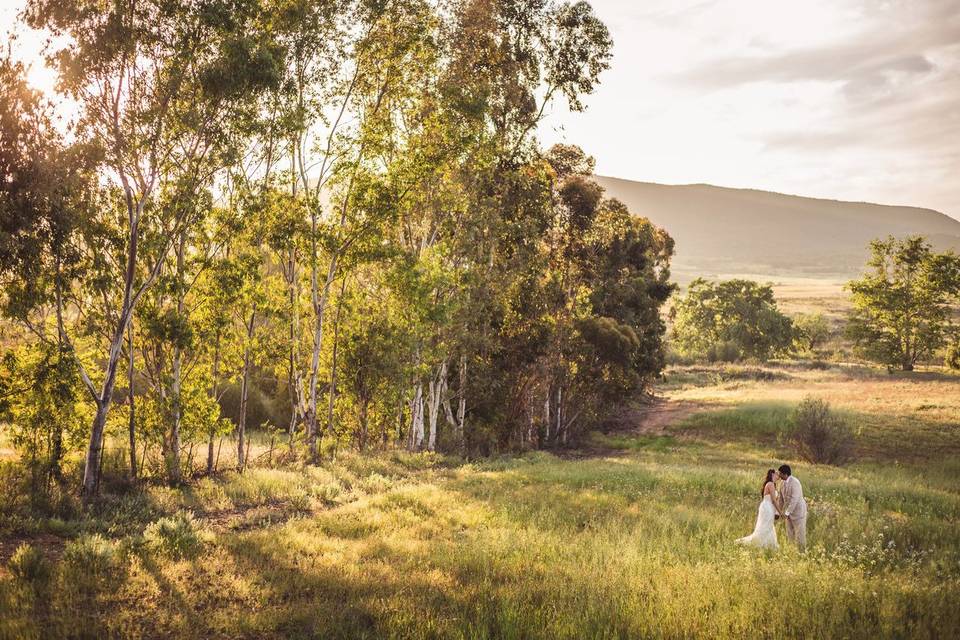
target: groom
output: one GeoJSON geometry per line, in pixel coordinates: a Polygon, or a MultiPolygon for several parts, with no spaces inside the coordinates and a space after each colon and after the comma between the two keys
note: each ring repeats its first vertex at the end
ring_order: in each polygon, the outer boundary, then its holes
{"type": "Polygon", "coordinates": [[[798,479],[792,476],[790,466],[785,464],[780,466],[777,475],[783,482],[781,490],[783,515],[786,520],[786,530],[788,539],[797,544],[802,551],[806,545],[806,529],[807,509],[801,485],[798,479]]]}

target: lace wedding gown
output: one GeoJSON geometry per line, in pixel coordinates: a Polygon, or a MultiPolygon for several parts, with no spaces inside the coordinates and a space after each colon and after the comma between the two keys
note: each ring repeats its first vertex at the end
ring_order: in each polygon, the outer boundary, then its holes
{"type": "Polygon", "coordinates": [[[770,495],[765,495],[762,500],[759,506],[757,519],[753,533],[748,536],[737,539],[735,543],[739,544],[764,548],[777,549],[779,546],[777,540],[776,530],[774,525],[776,512],[772,499],[770,495]]]}

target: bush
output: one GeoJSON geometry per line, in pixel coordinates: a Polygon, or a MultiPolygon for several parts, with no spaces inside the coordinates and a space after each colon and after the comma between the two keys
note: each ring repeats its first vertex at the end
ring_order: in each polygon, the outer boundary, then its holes
{"type": "Polygon", "coordinates": [[[956,370],[960,370],[960,338],[958,338],[947,347],[945,358],[945,366],[949,369],[956,370]]]}
{"type": "Polygon", "coordinates": [[[203,547],[203,538],[201,529],[191,513],[184,514],[179,513],[173,516],[160,518],[146,527],[143,535],[148,547],[158,553],[174,558],[193,557],[203,547]]]}
{"type": "Polygon", "coordinates": [[[828,402],[807,396],[799,405],[794,414],[792,427],[790,433],[790,439],[802,458],[809,462],[829,464],[841,464],[850,460],[852,456],[854,438],[853,433],[846,421],[840,416],[831,411],[828,402]]]}
{"type": "Polygon", "coordinates": [[[801,349],[806,351],[813,352],[817,347],[821,346],[829,340],[831,331],[829,322],[823,314],[818,312],[813,314],[803,313],[799,314],[793,319],[796,330],[796,340],[801,349]]]}
{"type": "Polygon", "coordinates": [[[17,548],[10,560],[8,566],[10,571],[17,579],[39,591],[43,590],[49,582],[51,574],[51,568],[50,564],[40,551],[31,545],[24,543],[17,548]]]}
{"type": "Polygon", "coordinates": [[[731,341],[726,341],[714,344],[706,352],[706,359],[710,362],[717,362],[732,363],[741,360],[741,351],[735,342],[731,341]]]}
{"type": "Polygon", "coordinates": [[[120,583],[126,577],[127,561],[126,552],[116,543],[105,538],[99,534],[82,536],[66,545],[63,558],[62,573],[65,588],[69,591],[71,587],[82,593],[86,593],[110,588],[120,583]]]}

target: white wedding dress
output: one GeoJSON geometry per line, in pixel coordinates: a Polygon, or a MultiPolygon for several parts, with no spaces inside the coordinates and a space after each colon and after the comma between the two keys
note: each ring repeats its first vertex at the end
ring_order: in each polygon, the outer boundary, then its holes
{"type": "Polygon", "coordinates": [[[752,546],[769,549],[779,549],[775,527],[775,519],[776,511],[770,494],[764,496],[759,506],[754,532],[748,536],[740,538],[736,540],[737,544],[752,546]]]}

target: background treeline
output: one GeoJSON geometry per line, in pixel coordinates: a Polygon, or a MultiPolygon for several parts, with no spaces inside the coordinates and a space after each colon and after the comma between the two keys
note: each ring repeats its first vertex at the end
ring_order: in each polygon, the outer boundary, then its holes
{"type": "Polygon", "coordinates": [[[761,361],[788,356],[862,358],[904,371],[912,371],[917,363],[932,364],[941,362],[948,368],[960,370],[960,256],[950,251],[938,254],[922,236],[899,239],[891,237],[870,243],[870,256],[861,277],[846,283],[852,305],[846,317],[832,323],[821,311],[800,313],[791,318],[779,309],[772,285],[741,279],[713,282],[699,278],[690,283],[684,295],[673,302],[669,310],[672,361],[678,362],[702,360],[713,362],[761,361]],[[830,355],[823,348],[835,338],[845,338],[854,353],[839,350],[830,355]]]}
{"type": "Polygon", "coordinates": [[[662,306],[674,289],[668,281],[672,239],[604,194],[591,179],[593,160],[572,145],[541,150],[533,134],[549,103],[561,100],[577,111],[610,59],[611,39],[587,4],[529,0],[202,0],[131,0],[104,5],[77,0],[33,0],[24,19],[70,45],[50,52],[60,71],[60,91],[77,116],[63,127],[47,100],[27,87],[22,66],[5,59],[0,104],[0,273],[7,348],[0,366],[0,411],[14,443],[39,477],[56,480],[69,453],[83,451],[83,492],[94,494],[104,469],[180,482],[187,475],[218,468],[226,435],[231,466],[249,463],[251,427],[263,427],[288,444],[281,455],[315,460],[332,447],[393,445],[474,454],[563,443],[606,418],[614,402],[645,391],[664,365],[662,306]]]}

